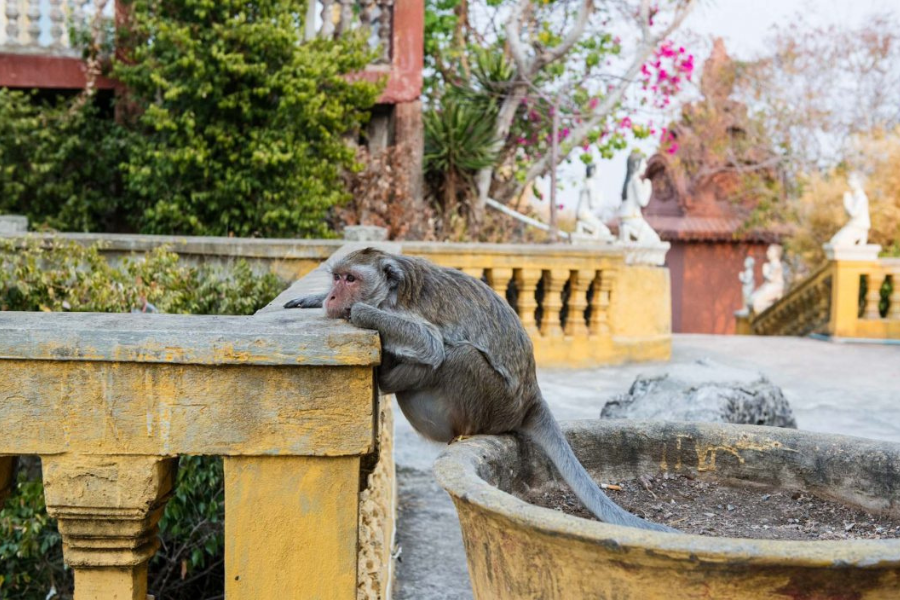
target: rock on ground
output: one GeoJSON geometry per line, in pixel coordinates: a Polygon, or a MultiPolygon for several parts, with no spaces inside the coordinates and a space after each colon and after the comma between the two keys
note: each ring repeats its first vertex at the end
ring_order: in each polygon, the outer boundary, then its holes
{"type": "Polygon", "coordinates": [[[691,364],[675,366],[665,374],[650,377],[638,376],[627,393],[614,396],[601,410],[601,418],[615,418],[715,422],[762,425],[796,428],[796,421],[790,406],[781,389],[757,371],[733,368],[708,360],[701,360],[691,364]]]}

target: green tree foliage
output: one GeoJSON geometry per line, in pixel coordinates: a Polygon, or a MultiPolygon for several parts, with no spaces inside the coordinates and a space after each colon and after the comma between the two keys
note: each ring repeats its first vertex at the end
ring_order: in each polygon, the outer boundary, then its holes
{"type": "Polygon", "coordinates": [[[131,22],[117,45],[128,61],[113,61],[112,75],[128,87],[113,120],[113,110],[93,94],[52,102],[19,93],[0,91],[0,211],[26,214],[34,223],[60,229],[87,231],[140,231],[144,233],[261,236],[326,236],[328,210],[349,198],[341,179],[342,171],[355,168],[354,151],[346,142],[367,118],[381,86],[347,77],[368,65],[373,56],[363,35],[348,33],[339,40],[302,41],[304,10],[295,2],[284,0],[135,0],[130,4],[131,22]]]}
{"type": "Polygon", "coordinates": [[[0,89],[0,212],[24,214],[33,221],[54,228],[81,231],[122,229],[122,216],[128,214],[130,208],[124,203],[118,166],[127,156],[127,131],[116,125],[109,113],[94,102],[77,105],[71,100],[56,101],[38,98],[35,94],[0,89]]]}
{"type": "Polygon", "coordinates": [[[297,3],[289,0],[178,0],[135,0],[129,47],[133,63],[118,63],[114,75],[128,87],[131,99],[142,112],[137,120],[143,135],[136,137],[126,168],[127,187],[144,208],[142,230],[152,233],[180,232],[201,235],[232,233],[239,235],[320,236],[327,235],[326,210],[347,198],[340,181],[340,168],[353,166],[354,153],[342,137],[357,128],[376,99],[377,85],[349,81],[345,74],[362,70],[372,57],[362,36],[348,35],[337,41],[318,40],[300,44],[303,25],[297,3]]]}
{"type": "MultiPolygon", "coordinates": [[[[103,257],[98,246],[84,246],[51,238],[30,240],[0,240],[0,306],[1,310],[124,312],[144,309],[148,302],[163,312],[188,314],[252,314],[276,296],[285,285],[273,275],[256,276],[242,260],[227,272],[211,268],[185,266],[177,255],[161,248],[141,257],[128,257],[111,264],[103,257]]],[[[217,457],[181,457],[175,493],[160,524],[162,547],[151,564],[149,584],[158,597],[195,599],[222,596],[223,529],[224,515],[222,462],[217,457]]],[[[15,492],[0,511],[0,600],[59,598],[71,598],[72,574],[63,566],[61,540],[55,522],[47,518],[41,481],[24,470],[20,472],[15,492]],[[54,588],[57,596],[47,595],[54,588]]]]}

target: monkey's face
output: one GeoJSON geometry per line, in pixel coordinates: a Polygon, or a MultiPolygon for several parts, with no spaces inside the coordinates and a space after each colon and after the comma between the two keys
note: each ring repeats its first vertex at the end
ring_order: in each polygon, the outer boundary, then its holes
{"type": "Polygon", "coordinates": [[[324,306],[328,317],[349,319],[352,305],[363,300],[364,294],[364,282],[358,273],[350,271],[343,272],[335,271],[333,275],[333,281],[331,289],[325,301],[324,306]]]}

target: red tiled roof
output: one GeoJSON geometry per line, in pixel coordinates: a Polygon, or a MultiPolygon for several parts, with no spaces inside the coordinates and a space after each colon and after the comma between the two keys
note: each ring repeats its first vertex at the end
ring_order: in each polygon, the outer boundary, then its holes
{"type": "Polygon", "coordinates": [[[754,229],[744,229],[744,219],[737,217],[710,217],[645,215],[647,220],[651,226],[660,236],[664,241],[739,241],[777,242],[788,232],[781,227],[773,228],[768,230],[754,229]]]}

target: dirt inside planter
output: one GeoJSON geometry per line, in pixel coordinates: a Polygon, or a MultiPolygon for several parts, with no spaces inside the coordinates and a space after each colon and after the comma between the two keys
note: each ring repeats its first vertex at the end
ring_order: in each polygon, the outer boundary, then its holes
{"type": "MultiPolygon", "coordinates": [[[[900,519],[883,517],[804,493],[788,491],[730,487],[714,481],[706,481],[673,474],[661,474],[657,476],[617,482],[619,489],[604,490],[618,505],[648,520],[668,525],[685,533],[722,537],[787,540],[900,539],[900,519]]],[[[526,502],[596,521],[565,484],[551,482],[520,495],[526,502]]]]}

